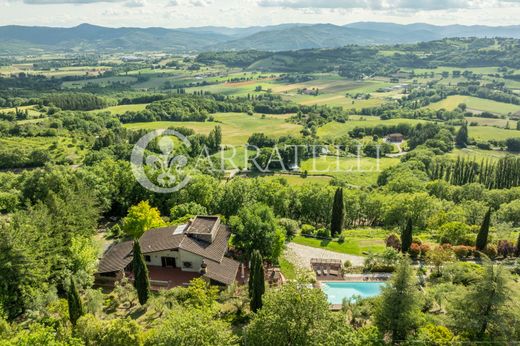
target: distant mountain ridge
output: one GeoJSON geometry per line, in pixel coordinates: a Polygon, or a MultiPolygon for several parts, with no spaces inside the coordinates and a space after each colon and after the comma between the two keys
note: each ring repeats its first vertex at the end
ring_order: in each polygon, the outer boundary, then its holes
{"type": "Polygon", "coordinates": [[[439,26],[421,23],[405,25],[391,23],[369,22],[359,22],[341,26],[330,24],[285,24],[261,27],[233,28],[208,26],[191,28],[171,29],[157,27],[147,28],[111,28],[85,24],[70,28],[15,26],[17,25],[0,26],[0,53],[11,54],[18,52],[44,50],[73,51],[164,51],[181,53],[192,52],[253,49],[271,51],[281,51],[316,48],[335,48],[351,44],[362,45],[412,43],[436,40],[453,37],[503,37],[520,38],[520,25],[495,27],[478,25],[469,26],[457,25],[439,26]]]}

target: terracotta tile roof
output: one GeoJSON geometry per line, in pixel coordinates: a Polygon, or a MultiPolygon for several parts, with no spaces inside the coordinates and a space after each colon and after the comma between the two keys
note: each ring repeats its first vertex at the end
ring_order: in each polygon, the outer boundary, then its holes
{"type": "Polygon", "coordinates": [[[193,238],[190,236],[185,236],[179,246],[179,248],[184,250],[214,261],[220,262],[224,256],[228,248],[228,244],[227,244],[230,234],[228,227],[224,225],[220,225],[217,233],[212,243],[207,242],[193,238]]]}
{"type": "Polygon", "coordinates": [[[175,226],[166,227],[155,229],[145,232],[139,241],[141,248],[142,253],[146,254],[166,250],[177,249],[185,236],[185,234],[174,234],[177,227],[175,226]]]}
{"type": "Polygon", "coordinates": [[[211,279],[222,283],[227,285],[232,284],[235,280],[240,264],[236,261],[230,258],[224,257],[220,263],[210,260],[206,261],[207,267],[205,276],[211,279]]]}
{"type": "Polygon", "coordinates": [[[106,273],[115,272],[124,269],[132,260],[131,254],[133,246],[133,241],[126,241],[121,243],[116,244],[109,248],[102,258],[99,263],[98,269],[98,273],[106,273]]]}

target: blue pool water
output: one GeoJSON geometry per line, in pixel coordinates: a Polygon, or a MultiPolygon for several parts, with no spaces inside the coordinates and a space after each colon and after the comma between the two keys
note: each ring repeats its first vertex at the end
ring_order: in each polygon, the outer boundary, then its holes
{"type": "Polygon", "coordinates": [[[379,295],[382,287],[386,283],[378,282],[322,282],[322,288],[324,292],[327,296],[330,304],[342,304],[344,298],[348,299],[354,296],[359,296],[363,298],[373,297],[379,295]]]}

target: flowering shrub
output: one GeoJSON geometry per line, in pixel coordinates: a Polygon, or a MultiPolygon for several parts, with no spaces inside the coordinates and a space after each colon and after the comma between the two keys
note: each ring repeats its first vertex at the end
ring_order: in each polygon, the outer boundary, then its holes
{"type": "Polygon", "coordinates": [[[421,253],[421,245],[420,245],[417,243],[412,243],[409,250],[410,257],[415,260],[416,259],[418,258],[421,253]]]}
{"type": "Polygon", "coordinates": [[[431,249],[429,245],[425,244],[421,244],[420,247],[421,251],[421,255],[424,259],[426,257],[428,253],[431,249]]]}
{"type": "Polygon", "coordinates": [[[462,245],[458,246],[454,246],[453,249],[454,252],[456,257],[460,260],[469,257],[472,252],[470,247],[462,245]]]}

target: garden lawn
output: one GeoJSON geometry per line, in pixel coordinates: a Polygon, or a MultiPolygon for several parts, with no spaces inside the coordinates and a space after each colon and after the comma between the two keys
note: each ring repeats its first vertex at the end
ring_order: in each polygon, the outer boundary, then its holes
{"type": "Polygon", "coordinates": [[[287,280],[295,280],[297,277],[297,273],[295,265],[283,256],[281,256],[279,260],[280,269],[282,273],[287,280]]]}
{"type": "Polygon", "coordinates": [[[336,241],[319,239],[313,238],[308,238],[301,236],[296,236],[292,241],[297,244],[324,249],[340,253],[362,256],[365,252],[383,252],[385,248],[384,240],[387,234],[386,231],[373,229],[375,230],[362,230],[358,231],[354,230],[345,231],[345,240],[342,244],[336,241]],[[375,234],[370,235],[371,231],[375,234]]]}

